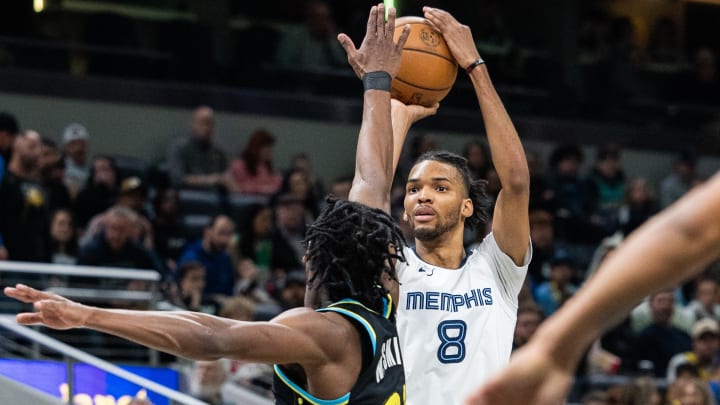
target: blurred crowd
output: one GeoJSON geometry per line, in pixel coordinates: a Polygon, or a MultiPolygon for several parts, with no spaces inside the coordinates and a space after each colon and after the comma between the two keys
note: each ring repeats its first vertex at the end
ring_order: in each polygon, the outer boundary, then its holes
{"type": "MultiPolygon", "coordinates": [[[[199,311],[240,320],[266,320],[286,309],[303,305],[306,281],[303,263],[305,227],[320,213],[327,195],[347,199],[353,173],[338,173],[334,179],[319,178],[306,154],[298,150],[290,161],[278,162],[274,159],[275,134],[258,127],[234,156],[214,143],[215,113],[210,106],[196,106],[188,120],[187,133],[169,144],[163,164],[153,166],[136,157],[92,153],[92,135],[82,123],[70,123],[53,135],[32,131],[33,122],[19,123],[11,111],[0,112],[0,260],[149,269],[161,274],[162,309],[199,311]]],[[[543,321],[567,301],[621,241],[647,220],[705,180],[697,171],[698,152],[690,148],[678,150],[664,177],[657,185],[644,176],[630,177],[623,170],[621,144],[598,144],[590,157],[575,143],[558,143],[548,155],[527,150],[531,178],[530,225],[534,251],[518,311],[514,348],[524,345],[543,321]]],[[[712,404],[720,401],[720,266],[712,265],[700,277],[651,296],[591,347],[576,374],[588,382],[576,396],[586,404],[712,404]],[[627,383],[610,383],[601,376],[627,376],[627,383]]],[[[684,46],[676,20],[663,17],[649,23],[647,43],[637,42],[637,21],[589,5],[579,12],[576,51],[572,58],[578,79],[567,104],[588,117],[623,118],[628,100],[647,99],[709,106],[711,115],[674,115],[677,124],[689,119],[695,127],[717,120],[720,101],[715,44],[684,46]]],[[[142,73],[177,79],[213,78],[230,83],[245,83],[222,72],[246,72],[263,63],[300,72],[347,68],[345,56],[334,37],[342,29],[356,36],[364,27],[365,4],[353,13],[354,1],[332,7],[326,2],[315,0],[302,5],[303,20],[291,25],[260,23],[244,27],[237,40],[253,58],[236,57],[227,66],[207,53],[201,24],[177,24],[169,32],[176,33],[172,72],[142,68],[142,73]]],[[[558,66],[549,49],[515,34],[498,2],[484,1],[483,24],[477,27],[478,48],[502,83],[544,88],[557,85],[547,73],[558,66]]],[[[189,392],[213,403],[223,403],[221,388],[228,380],[269,396],[272,370],[267,366],[222,360],[188,365],[189,392]]],[[[118,60],[100,59],[82,50],[41,59],[44,65],[80,73],[136,75],[118,60]]],[[[392,191],[392,215],[403,225],[404,176],[420,154],[438,147],[431,134],[413,133],[401,158],[392,191]]],[[[474,177],[488,179],[488,193],[496,199],[501,187],[484,140],[479,138],[456,151],[467,159],[474,177]]],[[[102,14],[93,23],[112,28],[89,44],[134,47],[141,42],[124,19],[102,14]]],[[[59,14],[47,13],[44,28],[28,33],[26,25],[8,33],[61,40],[59,14]]],[[[0,66],[33,67],[34,60],[20,48],[0,44],[0,66]]],[[[79,285],[98,288],[97,282],[77,277],[54,277],[44,281],[51,286],[79,285]]],[[[465,243],[470,249],[491,229],[489,224],[483,229],[466,232],[465,243]]],[[[148,290],[143,281],[122,285],[103,280],[101,285],[122,290],[148,290]]],[[[306,81],[297,85],[313,92],[306,81]]]]}
{"type": "MultiPolygon", "coordinates": [[[[189,118],[188,132],[168,145],[166,162],[159,166],[142,165],[125,157],[92,154],[92,136],[81,123],[70,123],[61,131],[59,144],[33,130],[23,128],[10,112],[0,112],[0,237],[0,259],[49,263],[151,269],[161,274],[163,299],[160,308],[199,311],[241,320],[267,320],[283,310],[303,305],[306,279],[302,262],[304,229],[320,212],[326,195],[346,199],[353,179],[349,173],[328,181],[315,175],[312,163],[301,150],[288,162],[274,162],[275,135],[264,129],[256,129],[238,155],[230,156],[214,143],[215,116],[211,107],[198,105],[189,118]]],[[[612,144],[596,146],[591,165],[584,164],[586,157],[579,144],[558,144],[547,157],[529,149],[527,154],[531,175],[530,223],[534,252],[519,307],[515,346],[519,347],[527,341],[540,323],[571,297],[604,258],[634,229],[704,180],[697,172],[698,155],[691,148],[678,152],[664,179],[656,185],[643,177],[627,177],[622,166],[622,147],[612,144]]],[[[652,296],[617,327],[594,345],[578,375],[651,375],[669,383],[686,374],[710,383],[715,378],[720,340],[719,270],[710,267],[703,276],[652,296]]],[[[223,375],[267,393],[271,371],[266,367],[223,362],[193,365],[192,377],[223,375]]],[[[421,153],[437,148],[436,140],[428,133],[413,133],[401,158],[393,188],[392,214],[403,225],[404,174],[421,153]]],[[[488,179],[488,192],[493,199],[499,194],[499,184],[484,139],[476,139],[460,150],[476,177],[488,179]]],[[[148,290],[144,282],[93,281],[78,277],[54,277],[45,281],[51,286],[107,287],[122,290],[148,290]]],[[[491,224],[464,236],[469,249],[486,235],[491,224]]]]}

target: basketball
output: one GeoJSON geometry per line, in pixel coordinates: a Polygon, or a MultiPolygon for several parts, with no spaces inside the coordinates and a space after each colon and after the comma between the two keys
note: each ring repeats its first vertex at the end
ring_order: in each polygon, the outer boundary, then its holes
{"type": "Polygon", "coordinates": [[[392,97],[407,104],[417,104],[425,106],[431,106],[440,101],[449,93],[456,79],[457,73],[457,65],[443,37],[426,19],[419,17],[398,17],[395,23],[394,38],[396,42],[403,30],[405,25],[410,25],[410,32],[406,43],[403,48],[400,68],[392,83],[392,97]]]}

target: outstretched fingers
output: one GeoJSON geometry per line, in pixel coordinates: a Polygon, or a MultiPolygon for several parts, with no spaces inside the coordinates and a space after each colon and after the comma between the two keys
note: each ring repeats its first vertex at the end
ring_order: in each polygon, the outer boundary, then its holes
{"type": "Polygon", "coordinates": [[[22,284],[18,284],[14,287],[7,287],[3,290],[6,296],[13,298],[25,303],[32,303],[42,299],[48,298],[49,294],[41,292],[30,287],[22,284]]]}
{"type": "Polygon", "coordinates": [[[339,42],[344,49],[349,58],[353,58],[357,51],[357,50],[351,38],[347,35],[343,33],[339,33],[337,38],[339,42]]]}
{"type": "Polygon", "coordinates": [[[366,34],[366,38],[376,37],[378,29],[377,27],[378,11],[379,6],[373,6],[370,12],[367,24],[366,34]]]}
{"type": "Polygon", "coordinates": [[[36,313],[20,313],[16,315],[16,322],[20,324],[28,325],[33,324],[39,324],[43,323],[43,317],[41,313],[34,312],[36,313]]]}

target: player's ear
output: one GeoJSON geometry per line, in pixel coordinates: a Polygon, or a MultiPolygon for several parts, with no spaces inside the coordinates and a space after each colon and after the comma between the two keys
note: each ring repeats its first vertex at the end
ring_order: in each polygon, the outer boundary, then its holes
{"type": "Polygon", "coordinates": [[[471,198],[464,198],[463,201],[462,205],[461,214],[463,218],[468,218],[472,216],[474,212],[474,206],[471,198]]]}

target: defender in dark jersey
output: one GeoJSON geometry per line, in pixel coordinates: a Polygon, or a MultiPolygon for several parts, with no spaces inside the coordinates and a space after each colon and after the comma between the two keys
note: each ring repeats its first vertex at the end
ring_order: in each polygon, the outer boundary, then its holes
{"type": "MultiPolygon", "coordinates": [[[[5,288],[5,294],[26,303],[32,303],[36,312],[17,314],[17,322],[24,324],[41,324],[58,329],[85,327],[116,335],[153,348],[180,356],[200,360],[227,358],[278,364],[276,391],[278,404],[374,404],[399,405],[405,402],[403,365],[392,315],[397,297],[397,284],[394,265],[397,260],[403,260],[402,251],[405,243],[398,227],[382,209],[387,202],[386,193],[375,191],[389,189],[389,184],[369,170],[357,173],[349,201],[333,201],[307,232],[306,270],[308,277],[305,306],[287,311],[268,322],[242,322],[194,312],[165,312],[104,309],[81,305],[54,294],[39,291],[23,285],[5,288]]],[[[366,37],[358,50],[344,33],[339,38],[356,73],[362,78],[365,85],[363,119],[359,137],[364,145],[386,145],[375,141],[380,138],[391,137],[389,81],[399,68],[401,50],[409,31],[405,30],[396,44],[393,40],[395,10],[391,8],[386,22],[383,5],[371,8],[366,37]]],[[[392,151],[376,148],[384,162],[392,164],[392,151]]]]}

